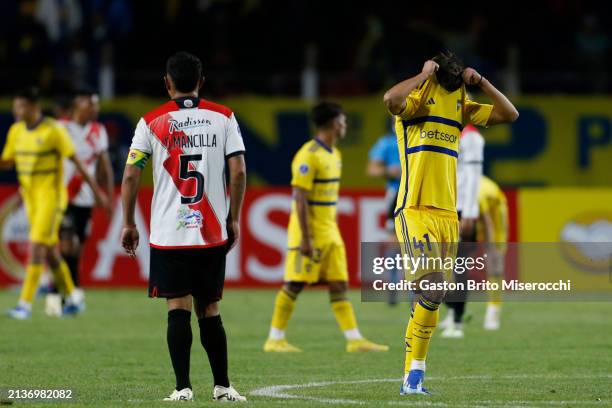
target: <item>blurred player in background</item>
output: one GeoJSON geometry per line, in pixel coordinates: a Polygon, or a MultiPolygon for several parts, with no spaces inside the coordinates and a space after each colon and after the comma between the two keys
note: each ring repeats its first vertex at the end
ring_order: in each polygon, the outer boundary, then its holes
{"type": "Polygon", "coordinates": [[[64,127],[51,118],[44,117],[39,102],[38,92],[34,89],[27,89],[17,94],[13,102],[13,110],[16,121],[9,130],[0,163],[1,169],[6,170],[15,166],[30,227],[29,239],[30,243],[28,264],[18,305],[9,312],[9,316],[16,319],[25,319],[31,316],[31,306],[46,261],[54,276],[57,286],[66,297],[65,315],[80,312],[82,299],[75,290],[68,266],[61,256],[57,247],[59,226],[68,201],[67,193],[63,178],[63,159],[69,159],[92,190],[97,203],[108,208],[108,201],[75,154],[75,147],[64,127]]]}
{"type": "MultiPolygon", "coordinates": [[[[393,215],[395,208],[401,175],[401,168],[396,137],[394,133],[388,133],[378,139],[369,152],[366,172],[368,176],[385,179],[386,183],[385,202],[387,210],[387,217],[385,228],[389,235],[387,239],[388,243],[396,243],[397,239],[395,234],[394,221],[393,215]]],[[[385,250],[384,256],[389,257],[393,257],[397,250],[396,245],[393,245],[385,250]]],[[[389,304],[394,305],[397,303],[397,292],[392,290],[389,294],[389,304]]],[[[398,277],[398,271],[394,269],[391,273],[391,281],[396,282],[398,277]]]]}
{"type": "Polygon", "coordinates": [[[165,81],[167,92],[172,100],[143,116],[136,128],[124,173],[122,187],[124,226],[122,234],[122,245],[131,256],[135,256],[139,238],[135,222],[135,207],[142,170],[152,156],[154,191],[151,212],[149,297],[167,298],[168,312],[167,343],[176,379],[176,388],[165,401],[184,401],[194,399],[190,380],[190,355],[192,342],[191,310],[195,308],[200,330],[200,341],[208,356],[214,381],[213,399],[219,401],[247,401],[230,384],[228,376],[227,339],[220,315],[219,306],[224,286],[226,255],[239,238],[239,218],[246,185],[245,148],[236,118],[229,108],[198,98],[199,91],[204,81],[201,62],[196,56],[180,51],[167,60],[165,81]],[[226,191],[226,161],[229,172],[229,203],[226,191]]]}
{"type": "Polygon", "coordinates": [[[337,210],[342,164],[341,154],[335,145],[346,133],[346,117],[341,106],[333,103],[323,102],[314,107],[311,114],[316,130],[315,137],[300,148],[292,161],[292,174],[293,200],[288,229],[288,250],[285,267],[284,285],[278,293],[276,298],[269,335],[263,350],[270,352],[298,352],[300,349],[288,343],[285,337],[285,331],[295,306],[297,297],[306,285],[322,282],[328,284],[331,306],[337,322],[347,341],[346,348],[348,352],[371,351],[387,351],[388,347],[370,342],[363,337],[358,328],[352,305],[347,298],[348,274],[345,247],[337,222],[337,210]]]}
{"type": "MultiPolygon", "coordinates": [[[[67,129],[76,148],[76,156],[84,165],[89,173],[103,190],[110,200],[113,196],[113,172],[108,153],[108,137],[104,125],[97,121],[99,110],[99,99],[96,93],[88,89],[80,89],[75,92],[72,103],[70,119],[60,121],[67,129]]],[[[95,201],[93,192],[72,163],[68,159],[65,163],[64,180],[67,185],[69,203],[60,228],[60,246],[62,255],[70,269],[73,281],[79,292],[79,270],[80,258],[95,201]]],[[[47,312],[57,309],[57,303],[61,302],[54,293],[47,296],[46,307],[47,312]]]]}
{"type": "MultiPolygon", "coordinates": [[[[508,236],[508,230],[509,220],[507,200],[504,193],[495,182],[486,176],[482,176],[479,192],[479,206],[480,214],[476,229],[478,242],[484,242],[487,255],[486,265],[488,281],[501,285],[504,275],[505,259],[508,236]]],[[[499,330],[501,322],[501,290],[490,290],[484,322],[484,330],[499,330]]]]}
{"type": "MultiPolygon", "coordinates": [[[[486,126],[515,121],[518,117],[518,112],[511,102],[486,79],[472,68],[466,68],[453,53],[440,53],[432,60],[425,62],[421,73],[397,84],[385,93],[384,102],[390,113],[396,116],[396,132],[401,153],[402,174],[395,215],[396,232],[404,253],[414,257],[424,254],[431,258],[445,259],[456,255],[456,244],[459,238],[456,198],[457,164],[459,136],[464,125],[471,123],[481,126],[486,126]],[[465,85],[476,85],[492,100],[493,105],[479,104],[469,99],[465,85]]],[[[430,340],[438,322],[439,306],[445,295],[445,291],[434,288],[419,291],[407,328],[405,338],[406,345],[405,374],[399,394],[430,394],[423,385],[426,367],[425,363],[430,340]]],[[[448,279],[451,271],[434,268],[420,268],[406,278],[415,281],[426,280],[430,283],[441,283],[448,279]]]]}
{"type": "MultiPolygon", "coordinates": [[[[459,228],[461,243],[469,243],[465,245],[459,245],[458,256],[466,257],[471,255],[476,246],[470,243],[476,242],[476,222],[479,216],[479,188],[483,170],[485,140],[475,126],[469,124],[462,130],[459,146],[459,153],[457,163],[457,210],[460,223],[459,228]]],[[[442,337],[453,338],[463,338],[463,321],[468,292],[464,290],[458,290],[446,295],[453,299],[445,302],[449,309],[446,317],[438,326],[443,330],[442,337]]],[[[469,273],[465,272],[461,274],[455,273],[454,277],[456,282],[466,283],[469,273]]]]}

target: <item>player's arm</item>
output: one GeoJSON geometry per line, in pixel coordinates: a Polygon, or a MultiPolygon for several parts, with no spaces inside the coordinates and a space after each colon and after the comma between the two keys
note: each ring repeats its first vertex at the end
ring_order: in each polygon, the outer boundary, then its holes
{"type": "Polygon", "coordinates": [[[481,89],[491,100],[493,105],[493,109],[487,122],[487,126],[513,122],[517,120],[519,116],[519,112],[509,99],[485,78],[475,70],[471,68],[466,68],[463,72],[463,78],[465,83],[469,85],[478,85],[481,89]]]}
{"type": "Polygon", "coordinates": [[[311,235],[309,227],[308,202],[308,190],[303,188],[294,186],[293,189],[293,199],[295,200],[298,219],[301,232],[301,239],[300,250],[301,254],[308,257],[312,257],[313,253],[313,248],[311,240],[311,235]]]}
{"type": "Polygon", "coordinates": [[[487,245],[493,242],[493,238],[495,236],[494,225],[492,219],[489,213],[485,211],[481,211],[480,218],[484,227],[484,241],[487,245]]]}
{"type": "Polygon", "coordinates": [[[114,176],[112,167],[110,159],[108,152],[105,151],[100,153],[96,168],[96,182],[104,188],[106,194],[109,198],[113,197],[114,181],[114,176]]]}
{"type": "Polygon", "coordinates": [[[14,167],[15,163],[15,128],[13,124],[9,130],[7,135],[6,142],[1,154],[0,161],[0,171],[4,171],[9,170],[14,167]]]}
{"type": "Polygon", "coordinates": [[[228,245],[229,249],[233,248],[238,241],[240,232],[239,226],[240,216],[242,206],[246,188],[246,166],[243,153],[233,156],[228,159],[229,177],[230,211],[228,221],[228,245]]]}
{"type": "Polygon", "coordinates": [[[97,205],[103,208],[108,211],[110,211],[110,201],[109,197],[104,194],[97,184],[93,178],[89,173],[81,161],[74,154],[68,157],[68,159],[73,162],[77,170],[81,175],[83,179],[91,188],[94,194],[95,200],[97,205]]]}
{"type": "Polygon", "coordinates": [[[401,168],[398,166],[387,166],[383,161],[370,159],[367,164],[366,170],[366,174],[371,177],[381,177],[387,179],[395,179],[401,177],[401,168]]]}
{"type": "Polygon", "coordinates": [[[388,90],[384,95],[383,101],[390,113],[394,115],[398,115],[406,109],[407,103],[406,99],[411,92],[435,73],[438,68],[438,64],[431,60],[425,61],[422,72],[415,76],[405,80],[397,84],[388,90]]]}
{"type": "Polygon", "coordinates": [[[130,256],[135,257],[135,252],[138,246],[139,240],[139,234],[136,227],[135,216],[135,208],[141,177],[143,165],[141,166],[138,161],[133,161],[133,157],[139,153],[143,156],[147,154],[135,150],[131,150],[129,155],[128,162],[125,167],[121,187],[121,194],[123,213],[123,229],[121,238],[122,246],[130,256]]]}

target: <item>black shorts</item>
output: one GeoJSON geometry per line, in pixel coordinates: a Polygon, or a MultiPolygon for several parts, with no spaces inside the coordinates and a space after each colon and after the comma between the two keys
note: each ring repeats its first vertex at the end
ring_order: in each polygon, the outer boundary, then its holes
{"type": "Polygon", "coordinates": [[[81,243],[85,242],[88,227],[92,212],[92,207],[83,207],[69,204],[61,223],[60,230],[60,235],[68,233],[77,235],[81,243]]]}
{"type": "Polygon", "coordinates": [[[217,247],[197,249],[159,249],[151,247],[150,254],[149,297],[172,298],[182,297],[190,294],[201,302],[208,304],[218,301],[222,298],[224,283],[227,248],[225,244],[217,247]]]}

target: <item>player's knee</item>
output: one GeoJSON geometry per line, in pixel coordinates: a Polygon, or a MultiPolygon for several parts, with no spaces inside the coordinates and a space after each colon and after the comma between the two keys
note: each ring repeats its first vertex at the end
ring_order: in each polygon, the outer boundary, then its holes
{"type": "Polygon", "coordinates": [[[45,245],[38,243],[32,243],[30,246],[30,262],[35,264],[39,264],[44,263],[47,257],[47,248],[45,245]]]}
{"type": "Polygon", "coordinates": [[[76,256],[80,249],[80,243],[78,238],[73,232],[66,231],[60,235],[60,250],[63,256],[76,256]]]}
{"type": "Polygon", "coordinates": [[[297,282],[291,281],[289,282],[285,282],[284,286],[283,284],[283,289],[290,294],[296,296],[303,290],[305,286],[305,282],[297,282]]]}
{"type": "Polygon", "coordinates": [[[330,296],[332,299],[336,299],[341,296],[342,297],[346,297],[346,292],[348,288],[348,283],[346,282],[335,281],[333,282],[329,282],[329,290],[330,296]]]}
{"type": "Polygon", "coordinates": [[[421,279],[427,281],[427,285],[422,285],[422,291],[421,296],[427,300],[433,302],[437,303],[441,303],[444,299],[446,292],[445,290],[439,288],[445,281],[443,273],[430,273],[421,279]]]}
{"type": "Polygon", "coordinates": [[[204,309],[204,317],[211,317],[218,316],[220,313],[219,302],[215,302],[208,304],[204,309]]]}
{"type": "Polygon", "coordinates": [[[429,301],[434,302],[439,304],[443,301],[446,294],[447,293],[443,290],[426,290],[422,292],[421,296],[425,299],[429,301]]]}
{"type": "Polygon", "coordinates": [[[179,309],[191,311],[192,307],[192,299],[191,295],[181,297],[177,298],[173,298],[167,299],[167,303],[168,309],[169,311],[177,309],[179,309]]]}

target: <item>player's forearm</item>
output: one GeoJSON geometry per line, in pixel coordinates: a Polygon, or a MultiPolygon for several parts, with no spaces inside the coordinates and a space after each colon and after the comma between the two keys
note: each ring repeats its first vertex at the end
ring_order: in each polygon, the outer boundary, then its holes
{"type": "Polygon", "coordinates": [[[246,188],[246,172],[242,172],[232,176],[230,182],[230,216],[233,221],[239,221],[240,214],[246,188]]]}
{"type": "Polygon", "coordinates": [[[110,160],[107,153],[105,153],[100,156],[100,159],[98,169],[99,171],[98,178],[100,185],[104,185],[106,192],[109,197],[113,197],[114,183],[114,176],[112,166],[110,160]]]}
{"type": "Polygon", "coordinates": [[[302,239],[309,239],[310,235],[308,217],[308,205],[307,198],[305,195],[301,195],[298,197],[296,197],[296,204],[297,214],[301,232],[302,239]]]}
{"type": "Polygon", "coordinates": [[[385,175],[385,166],[382,162],[373,160],[368,162],[366,170],[366,174],[371,177],[384,177],[385,175]]]}
{"type": "Polygon", "coordinates": [[[487,243],[491,243],[493,239],[494,235],[494,228],[492,220],[489,214],[485,213],[481,215],[483,221],[484,227],[484,241],[487,243]]]}
{"type": "Polygon", "coordinates": [[[488,124],[507,123],[516,121],[519,116],[519,112],[508,98],[485,78],[484,77],[479,85],[482,90],[491,100],[494,108],[488,124]]]}
{"type": "Polygon", "coordinates": [[[140,180],[141,171],[138,167],[131,165],[126,165],[124,172],[121,189],[121,196],[123,207],[123,221],[124,225],[131,226],[135,226],[135,209],[137,196],[140,180]]]}
{"type": "Polygon", "coordinates": [[[100,196],[100,190],[97,184],[93,178],[89,173],[80,160],[74,156],[70,157],[75,166],[77,170],[83,178],[84,180],[90,187],[96,196],[100,196]]]}
{"type": "Polygon", "coordinates": [[[230,176],[229,186],[230,194],[230,218],[234,221],[239,221],[243,201],[246,188],[246,165],[243,155],[239,155],[232,157],[228,160],[228,164],[230,176]]]}
{"type": "Polygon", "coordinates": [[[388,110],[393,114],[398,114],[403,111],[406,105],[406,99],[411,92],[415,89],[423,82],[428,79],[430,75],[424,72],[422,72],[417,75],[401,82],[389,89],[384,95],[384,102],[388,110]]]}

